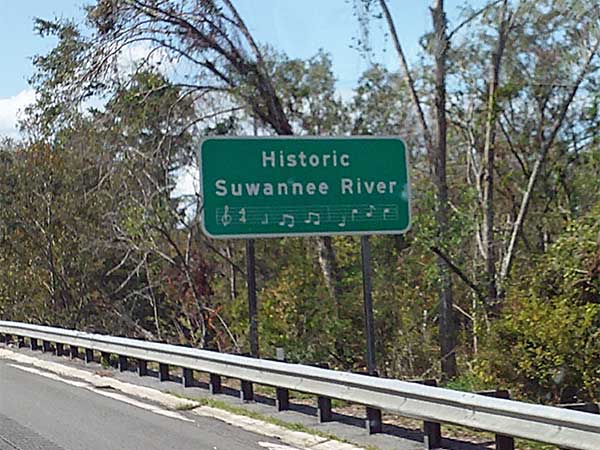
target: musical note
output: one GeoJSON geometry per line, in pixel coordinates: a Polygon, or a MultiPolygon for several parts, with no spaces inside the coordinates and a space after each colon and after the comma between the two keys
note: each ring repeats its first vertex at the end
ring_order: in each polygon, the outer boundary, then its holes
{"type": "Polygon", "coordinates": [[[247,225],[262,225],[263,227],[277,224],[281,227],[292,229],[296,227],[296,220],[299,225],[304,224],[311,229],[324,225],[329,225],[341,231],[347,228],[352,229],[353,225],[379,220],[387,222],[397,220],[399,215],[399,210],[397,205],[389,203],[365,203],[361,204],[338,204],[334,206],[325,205],[295,206],[290,205],[281,207],[265,206],[231,206],[227,205],[221,206],[216,210],[216,223],[223,227],[247,225]]]}
{"type": "Polygon", "coordinates": [[[295,219],[293,215],[288,214],[284,214],[282,215],[282,219],[279,223],[280,226],[285,226],[287,222],[287,226],[290,228],[292,228],[294,227],[295,219]]]}
{"type": "Polygon", "coordinates": [[[320,223],[320,213],[310,212],[308,212],[308,216],[306,220],[303,222],[308,224],[311,223],[315,225],[319,225],[320,223]]]}
{"type": "Polygon", "coordinates": [[[373,214],[376,208],[372,205],[369,205],[369,211],[366,212],[366,217],[369,218],[373,217],[373,214]]]}
{"type": "Polygon", "coordinates": [[[229,207],[226,205],[225,204],[223,214],[221,217],[221,224],[222,222],[223,226],[227,226],[231,223],[232,219],[231,215],[229,213],[229,207]]]}

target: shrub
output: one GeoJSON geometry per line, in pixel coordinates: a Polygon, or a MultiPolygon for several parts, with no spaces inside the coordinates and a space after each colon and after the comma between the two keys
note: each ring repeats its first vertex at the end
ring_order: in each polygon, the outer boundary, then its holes
{"type": "Polygon", "coordinates": [[[558,402],[600,400],[600,204],[590,214],[571,224],[545,254],[534,261],[531,267],[523,272],[523,276],[508,290],[502,317],[494,326],[479,366],[479,375],[512,385],[523,395],[537,401],[558,402]]]}

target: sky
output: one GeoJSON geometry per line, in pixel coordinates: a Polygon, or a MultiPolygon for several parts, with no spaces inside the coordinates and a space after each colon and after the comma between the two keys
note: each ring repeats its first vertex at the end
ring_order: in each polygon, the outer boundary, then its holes
{"type": "MultiPolygon", "coordinates": [[[[338,81],[338,90],[343,94],[350,93],[359,76],[371,64],[358,51],[352,48],[353,38],[359,36],[359,26],[353,11],[353,0],[238,0],[233,2],[258,42],[267,43],[293,57],[306,58],[315,55],[321,48],[330,53],[333,61],[333,69],[338,81]]],[[[42,38],[34,33],[34,17],[49,19],[56,17],[71,18],[78,22],[84,22],[84,5],[90,4],[92,0],[0,0],[0,135],[16,136],[16,123],[20,110],[34,100],[34,93],[27,81],[33,73],[32,59],[34,55],[47,53],[57,43],[51,38],[42,38]]],[[[418,39],[430,29],[429,2],[425,0],[388,0],[399,35],[409,60],[414,60],[419,52],[418,39]]],[[[384,27],[382,23],[375,27],[373,41],[375,50],[373,60],[393,69],[397,68],[397,59],[390,42],[384,38],[384,27]]],[[[460,6],[467,3],[473,6],[480,5],[484,0],[446,0],[446,6],[450,22],[457,18],[460,6]]]]}

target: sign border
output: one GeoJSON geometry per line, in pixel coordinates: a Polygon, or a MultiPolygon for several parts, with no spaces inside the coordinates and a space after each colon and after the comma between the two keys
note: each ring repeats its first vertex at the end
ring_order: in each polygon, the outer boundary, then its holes
{"type": "Polygon", "coordinates": [[[206,136],[201,138],[199,148],[197,152],[198,157],[200,181],[199,186],[199,194],[202,201],[200,216],[200,226],[204,234],[208,237],[214,239],[249,239],[299,237],[326,236],[358,236],[381,235],[395,235],[408,233],[412,226],[412,196],[410,178],[410,171],[408,151],[405,141],[399,136],[360,135],[354,136],[309,136],[287,135],[278,135],[276,136],[206,136]],[[408,201],[407,199],[408,222],[406,227],[401,230],[388,230],[337,232],[288,232],[284,234],[273,233],[255,234],[212,235],[205,227],[205,217],[203,181],[202,178],[203,172],[202,155],[204,142],[211,140],[288,140],[290,139],[315,140],[347,140],[351,139],[360,140],[366,140],[383,139],[400,141],[404,145],[407,181],[408,201]]]}

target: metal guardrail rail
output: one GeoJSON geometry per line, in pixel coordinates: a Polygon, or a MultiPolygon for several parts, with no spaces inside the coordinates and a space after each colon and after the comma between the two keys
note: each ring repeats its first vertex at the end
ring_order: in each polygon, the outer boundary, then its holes
{"type": "Polygon", "coordinates": [[[126,364],[127,358],[135,358],[144,369],[147,360],[161,364],[161,380],[164,367],[175,366],[184,368],[184,381],[194,370],[211,374],[211,387],[220,387],[220,376],[240,379],[248,397],[252,396],[249,382],[316,395],[322,398],[343,400],[382,410],[392,411],[400,415],[426,421],[458,425],[491,432],[501,435],[523,438],[577,450],[600,450],[600,416],[588,413],[485,396],[397,380],[380,378],[295,364],[220,353],[179,346],[21,323],[0,321],[0,335],[28,338],[33,349],[38,347],[39,340],[43,341],[45,350],[50,343],[59,344],[57,348],[67,345],[74,349],[86,349],[86,361],[93,351],[116,355],[126,364]]]}

